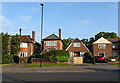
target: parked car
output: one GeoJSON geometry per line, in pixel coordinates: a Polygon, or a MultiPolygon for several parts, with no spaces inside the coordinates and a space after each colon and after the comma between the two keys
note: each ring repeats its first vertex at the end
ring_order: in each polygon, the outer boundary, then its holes
{"type": "Polygon", "coordinates": [[[95,62],[102,63],[107,63],[107,61],[105,57],[103,56],[96,56],[95,58],[95,62]]]}

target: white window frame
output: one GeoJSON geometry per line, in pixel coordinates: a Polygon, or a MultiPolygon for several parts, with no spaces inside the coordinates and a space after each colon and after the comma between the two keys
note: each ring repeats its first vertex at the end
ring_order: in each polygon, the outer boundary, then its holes
{"type": "Polygon", "coordinates": [[[70,58],[74,57],[74,52],[70,52],[70,58]]]}
{"type": "Polygon", "coordinates": [[[74,44],[73,42],[73,46],[76,47],[80,47],[80,43],[75,42],[74,44]]]}
{"type": "Polygon", "coordinates": [[[57,41],[46,41],[46,46],[57,46],[57,41]]]}
{"type": "Polygon", "coordinates": [[[20,52],[20,53],[19,57],[23,58],[21,57],[27,57],[27,52],[20,52]]]}
{"type": "Polygon", "coordinates": [[[22,43],[24,42],[20,43],[20,48],[28,48],[28,47],[27,43],[22,43]]]}
{"type": "Polygon", "coordinates": [[[106,49],[106,46],[108,45],[104,44],[98,44],[98,48],[101,49],[106,49]],[[105,46],[102,46],[103,45],[105,46]]]}

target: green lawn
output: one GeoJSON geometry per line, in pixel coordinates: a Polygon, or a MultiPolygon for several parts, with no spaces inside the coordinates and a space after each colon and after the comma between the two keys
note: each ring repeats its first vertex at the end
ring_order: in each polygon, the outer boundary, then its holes
{"type": "Polygon", "coordinates": [[[107,64],[114,65],[120,65],[120,63],[109,63],[107,64]]]}
{"type": "MultiPolygon", "coordinates": [[[[74,66],[71,64],[58,64],[48,63],[44,63],[43,62],[42,67],[52,67],[55,66],[53,67],[58,66],[74,66]]],[[[33,63],[35,64],[30,64],[23,66],[19,67],[22,68],[29,68],[36,67],[40,67],[40,63],[33,63]]]]}
{"type": "Polygon", "coordinates": [[[0,64],[0,67],[11,65],[13,64],[11,63],[9,64],[0,64]]]}

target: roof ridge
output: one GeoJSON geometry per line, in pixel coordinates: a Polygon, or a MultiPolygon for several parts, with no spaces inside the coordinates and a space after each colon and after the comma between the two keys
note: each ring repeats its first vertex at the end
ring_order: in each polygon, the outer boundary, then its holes
{"type": "Polygon", "coordinates": [[[44,37],[44,41],[46,39],[60,39],[58,36],[53,33],[53,34],[50,35],[45,38],[44,37]]]}

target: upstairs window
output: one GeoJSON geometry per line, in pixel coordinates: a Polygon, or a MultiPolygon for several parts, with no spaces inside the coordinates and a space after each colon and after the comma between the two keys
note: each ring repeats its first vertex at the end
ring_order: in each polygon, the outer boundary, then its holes
{"type": "Polygon", "coordinates": [[[73,46],[76,47],[80,47],[80,43],[73,43],[73,46]]]}
{"type": "Polygon", "coordinates": [[[113,44],[112,48],[118,48],[118,44],[113,44]]]}
{"type": "Polygon", "coordinates": [[[27,48],[27,46],[28,48],[27,43],[20,43],[20,48],[27,48]]]}
{"type": "Polygon", "coordinates": [[[46,46],[57,46],[57,41],[47,41],[46,44],[46,46]]]}
{"type": "Polygon", "coordinates": [[[105,49],[106,48],[106,44],[98,44],[98,48],[101,49],[105,49]]]}

